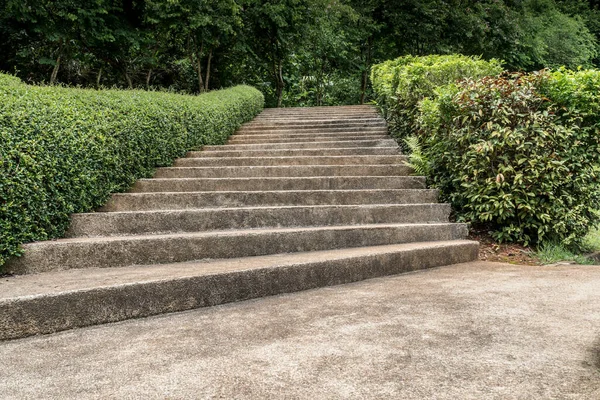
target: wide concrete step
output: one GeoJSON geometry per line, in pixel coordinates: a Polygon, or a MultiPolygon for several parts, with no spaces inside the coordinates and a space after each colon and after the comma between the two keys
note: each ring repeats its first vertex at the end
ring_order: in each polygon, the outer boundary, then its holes
{"type": "Polygon", "coordinates": [[[240,134],[236,134],[230,137],[231,140],[236,139],[250,140],[267,139],[274,139],[283,138],[287,139],[300,138],[305,139],[322,137],[330,139],[352,137],[359,137],[368,138],[366,140],[371,137],[383,138],[389,138],[387,132],[364,133],[358,132],[336,132],[330,133],[326,132],[324,133],[302,132],[283,132],[277,133],[262,133],[240,134]]]}
{"type": "Polygon", "coordinates": [[[286,116],[308,116],[325,115],[345,117],[345,116],[368,115],[379,115],[377,110],[378,109],[372,106],[360,106],[356,107],[351,107],[341,108],[335,107],[305,108],[270,108],[264,109],[262,113],[257,117],[260,118],[271,116],[281,117],[286,116]]]}
{"type": "Polygon", "coordinates": [[[204,146],[202,150],[209,152],[209,151],[236,150],[259,150],[282,149],[293,149],[318,148],[322,149],[333,148],[351,148],[356,147],[360,148],[365,147],[392,147],[398,143],[392,139],[378,139],[376,140],[364,140],[342,141],[308,142],[301,142],[254,144],[231,144],[212,146],[204,146]]]}
{"type": "Polygon", "coordinates": [[[353,132],[361,134],[373,133],[384,134],[388,132],[387,128],[383,126],[379,127],[335,127],[337,128],[329,127],[325,128],[319,127],[291,127],[279,126],[281,127],[265,128],[266,129],[248,128],[242,127],[236,132],[239,134],[265,134],[270,133],[274,134],[279,133],[315,133],[319,134],[340,133],[346,133],[353,132]]]}
{"type": "Polygon", "coordinates": [[[274,254],[310,251],[319,251],[345,248],[419,242],[465,239],[468,232],[467,224],[445,223],[425,224],[381,224],[323,227],[280,228],[190,233],[181,233],[166,235],[122,236],[91,238],[76,238],[32,243],[24,245],[24,253],[22,257],[10,260],[5,267],[8,272],[19,274],[83,268],[108,268],[132,265],[159,264],[209,259],[247,257],[274,254]]]}
{"type": "Polygon", "coordinates": [[[215,157],[181,158],[176,160],[174,164],[175,167],[243,166],[283,166],[306,165],[376,165],[402,164],[409,159],[405,156],[397,155],[384,155],[380,156],[317,156],[279,157],[215,157]]]}
{"type": "Polygon", "coordinates": [[[0,340],[14,339],[39,334],[46,334],[69,329],[203,307],[309,289],[347,283],[422,269],[476,260],[478,248],[477,242],[457,240],[453,241],[402,244],[301,253],[161,265],[136,266],[116,268],[61,271],[3,279],[0,283],[0,340]]]}
{"type": "Polygon", "coordinates": [[[290,114],[292,113],[276,115],[278,114],[266,113],[264,112],[257,116],[253,122],[259,123],[265,121],[269,122],[274,121],[294,122],[303,121],[324,120],[341,121],[339,122],[365,119],[381,119],[382,117],[375,112],[357,113],[326,113],[304,114],[290,114]]]}
{"type": "Polygon", "coordinates": [[[187,157],[195,158],[198,157],[286,157],[309,156],[360,156],[391,155],[397,155],[401,154],[400,148],[396,145],[388,147],[362,147],[340,148],[327,148],[283,149],[253,150],[232,150],[226,146],[221,146],[220,149],[214,149],[208,152],[202,151],[194,151],[188,152],[187,157]]]}
{"type": "Polygon", "coordinates": [[[336,129],[348,127],[353,129],[364,128],[387,128],[385,121],[380,118],[375,119],[347,121],[339,120],[331,120],[325,121],[321,120],[293,121],[256,121],[242,125],[241,129],[254,130],[261,130],[284,129],[292,130],[315,129],[322,129],[326,131],[330,129],[336,129]]]}
{"type": "Polygon", "coordinates": [[[262,113],[257,116],[256,119],[269,118],[282,118],[289,117],[293,118],[316,117],[347,118],[345,117],[374,116],[380,116],[376,109],[367,109],[359,110],[355,109],[339,110],[315,110],[308,112],[304,110],[295,110],[287,109],[285,110],[281,109],[277,110],[265,109],[262,113]]]}
{"type": "Polygon", "coordinates": [[[302,177],[325,176],[402,176],[409,175],[414,171],[406,165],[398,164],[400,165],[327,165],[321,166],[317,165],[309,166],[230,166],[208,167],[170,167],[157,169],[154,178],[232,178],[255,177],[302,177]]]}
{"type": "Polygon", "coordinates": [[[431,189],[369,189],[367,190],[332,190],[268,191],[203,192],[125,193],[114,194],[109,201],[101,210],[106,212],[117,211],[139,211],[191,209],[213,207],[255,207],[259,206],[344,205],[397,204],[434,203],[438,201],[438,191],[431,189]]]}
{"type": "Polygon", "coordinates": [[[252,207],[196,209],[179,210],[95,213],[77,214],[73,215],[71,226],[66,237],[91,237],[125,235],[163,234],[183,232],[196,232],[214,230],[291,227],[351,225],[398,223],[414,223],[447,222],[451,207],[447,204],[374,204],[376,205],[318,206],[252,207]]]}
{"type": "Polygon", "coordinates": [[[132,192],[169,192],[214,191],[247,191],[266,190],[270,191],[279,190],[327,190],[362,189],[425,189],[425,177],[407,176],[323,176],[321,177],[286,177],[258,178],[254,177],[246,178],[178,178],[156,179],[142,179],[137,181],[132,188],[132,192]]]}
{"type": "Polygon", "coordinates": [[[368,141],[389,139],[389,135],[368,135],[352,136],[348,135],[340,136],[316,136],[308,135],[288,137],[280,135],[266,136],[260,135],[260,137],[254,138],[253,135],[237,135],[230,138],[227,144],[256,144],[281,143],[316,142],[339,141],[368,141]]]}
{"type": "MultiPolygon", "coordinates": [[[[317,125],[321,126],[338,125],[385,125],[385,120],[379,116],[374,115],[372,116],[366,116],[350,118],[309,118],[282,119],[280,122],[290,125],[300,126],[307,125],[317,125]]],[[[270,121],[263,119],[256,119],[241,125],[244,126],[254,126],[271,125],[277,122],[273,121],[270,121]]]]}

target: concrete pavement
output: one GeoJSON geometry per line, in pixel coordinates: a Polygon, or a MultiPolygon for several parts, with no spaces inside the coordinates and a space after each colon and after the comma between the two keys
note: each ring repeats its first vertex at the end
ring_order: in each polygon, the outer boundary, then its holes
{"type": "Polygon", "coordinates": [[[333,287],[88,328],[0,343],[0,399],[212,399],[600,399],[600,266],[551,266],[536,267],[474,262],[333,287]]]}

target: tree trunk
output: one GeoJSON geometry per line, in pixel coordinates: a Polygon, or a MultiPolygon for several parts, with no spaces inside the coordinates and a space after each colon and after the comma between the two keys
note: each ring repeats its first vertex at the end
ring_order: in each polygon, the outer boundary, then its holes
{"type": "Polygon", "coordinates": [[[50,80],[50,84],[54,84],[56,80],[58,72],[59,72],[61,62],[61,58],[60,54],[57,58],[56,62],[51,75],[50,80]]]}
{"type": "Polygon", "coordinates": [[[369,36],[367,40],[367,46],[365,58],[365,69],[363,72],[362,76],[361,89],[360,104],[364,104],[366,94],[366,90],[368,85],[368,81],[371,64],[372,58],[372,54],[373,36],[369,36]]]}
{"type": "Polygon", "coordinates": [[[126,68],[124,71],[124,75],[126,79],[128,86],[129,89],[133,89],[133,83],[131,77],[128,72],[126,68]]]}
{"type": "Polygon", "coordinates": [[[205,91],[208,91],[209,85],[210,74],[211,68],[211,63],[213,51],[213,49],[211,48],[208,55],[207,67],[206,71],[205,82],[205,91]]]}
{"type": "Polygon", "coordinates": [[[102,75],[102,67],[101,67],[98,72],[96,80],[96,87],[99,88],[100,88],[101,77],[102,75]]]}
{"type": "Polygon", "coordinates": [[[360,103],[361,105],[364,104],[366,92],[367,80],[368,73],[368,69],[365,69],[362,74],[361,91],[360,99],[360,103]]]}
{"type": "Polygon", "coordinates": [[[317,76],[316,83],[317,88],[316,95],[316,102],[317,106],[322,106],[322,99],[325,91],[323,81],[324,81],[323,76],[324,78],[324,64],[325,63],[321,62],[319,71],[320,71],[317,76]]]}
{"type": "Polygon", "coordinates": [[[285,83],[283,79],[282,68],[282,62],[280,59],[278,63],[277,78],[277,107],[281,107],[282,103],[282,101],[283,89],[285,85],[285,83]]]}
{"type": "Polygon", "coordinates": [[[204,90],[204,85],[202,75],[202,70],[201,61],[200,57],[197,57],[196,70],[197,68],[198,82],[199,91],[201,94],[204,90]]]}
{"type": "Polygon", "coordinates": [[[152,69],[150,69],[147,74],[146,79],[146,90],[149,90],[150,82],[152,73],[152,69]]]}

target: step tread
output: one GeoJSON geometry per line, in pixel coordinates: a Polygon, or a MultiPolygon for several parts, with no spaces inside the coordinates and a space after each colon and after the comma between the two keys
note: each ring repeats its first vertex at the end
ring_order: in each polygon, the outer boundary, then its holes
{"type": "Polygon", "coordinates": [[[192,169],[196,170],[221,169],[304,169],[327,168],[357,168],[368,167],[381,168],[383,169],[391,167],[403,167],[407,165],[403,163],[392,163],[388,164],[355,164],[351,165],[345,164],[322,164],[300,165],[271,165],[239,166],[184,166],[162,167],[158,169],[192,169]]]}
{"type": "Polygon", "coordinates": [[[167,264],[160,264],[111,268],[92,268],[45,272],[37,274],[8,277],[0,279],[0,301],[13,301],[17,299],[26,299],[38,296],[56,296],[66,292],[89,290],[125,285],[140,284],[165,280],[175,280],[189,277],[222,274],[234,272],[295,265],[323,260],[341,260],[372,254],[408,251],[416,249],[448,247],[476,243],[468,240],[453,240],[451,241],[420,242],[378,246],[351,248],[309,252],[277,254],[271,255],[226,259],[206,260],[167,264]]]}
{"type": "Polygon", "coordinates": [[[225,230],[216,230],[201,232],[183,232],[163,234],[151,234],[119,236],[63,238],[54,240],[35,242],[23,245],[25,248],[68,245],[76,243],[104,243],[130,241],[154,241],[162,239],[191,238],[216,237],[226,237],[249,236],[282,233],[312,232],[323,231],[338,231],[373,230],[390,228],[394,229],[416,227],[433,227],[437,226],[444,227],[466,225],[466,224],[446,222],[425,222],[421,223],[377,224],[343,225],[307,227],[278,227],[247,229],[225,230]]]}
{"type": "MultiPolygon", "coordinates": [[[[139,179],[138,182],[143,181],[196,181],[200,180],[219,181],[223,181],[228,180],[228,181],[267,180],[318,180],[333,179],[331,180],[353,179],[357,180],[360,179],[371,178],[381,180],[385,179],[412,180],[424,180],[425,176],[389,176],[367,175],[348,176],[344,175],[338,176],[303,176],[299,177],[295,176],[285,177],[245,177],[209,178],[151,178],[139,179]]],[[[188,168],[182,167],[182,168],[186,169],[188,168]]]]}
{"type": "Polygon", "coordinates": [[[241,155],[247,156],[270,157],[279,156],[292,154],[296,155],[309,156],[308,153],[312,156],[327,156],[342,155],[347,156],[358,155],[400,155],[400,148],[397,146],[382,146],[380,147],[356,147],[334,148],[309,148],[287,149],[226,149],[224,148],[211,150],[206,152],[202,151],[192,151],[188,153],[187,158],[218,157],[230,157],[234,154],[239,157],[241,155]]]}
{"type": "MultiPolygon", "coordinates": [[[[142,210],[144,211],[121,211],[99,212],[82,213],[74,214],[73,217],[82,216],[97,216],[99,217],[108,215],[153,214],[191,213],[213,212],[233,210],[237,211],[268,210],[279,210],[312,209],[329,209],[333,208],[340,209],[365,209],[388,208],[398,208],[429,207],[447,207],[450,203],[409,203],[381,204],[373,203],[371,204],[345,205],[331,205],[327,204],[313,205],[298,205],[276,206],[254,206],[232,207],[204,207],[180,209],[142,210]]],[[[180,194],[178,191],[174,193],[180,194]]]]}
{"type": "Polygon", "coordinates": [[[355,147],[360,147],[360,145],[371,143],[395,143],[394,139],[390,138],[381,138],[383,139],[365,140],[345,140],[304,142],[267,143],[247,144],[236,144],[214,145],[204,146],[204,150],[225,149],[236,147],[245,148],[258,148],[265,145],[265,149],[271,148],[266,146],[282,145],[289,146],[297,146],[313,145],[317,146],[321,145],[322,146],[317,148],[330,148],[323,146],[349,144],[358,146],[355,147]]]}

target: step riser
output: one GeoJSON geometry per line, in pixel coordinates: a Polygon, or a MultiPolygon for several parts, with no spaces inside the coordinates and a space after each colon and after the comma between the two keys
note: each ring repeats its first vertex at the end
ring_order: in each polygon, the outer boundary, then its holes
{"type": "Polygon", "coordinates": [[[351,136],[327,137],[322,136],[308,137],[281,137],[267,138],[263,137],[256,139],[251,138],[247,135],[242,136],[234,136],[226,143],[231,145],[242,144],[260,144],[283,143],[319,142],[338,141],[363,141],[368,140],[372,141],[389,139],[389,136],[385,135],[351,136]]]}
{"type": "Polygon", "coordinates": [[[387,165],[365,166],[357,165],[359,166],[299,166],[295,167],[291,166],[275,167],[253,167],[249,166],[239,167],[183,167],[161,168],[156,170],[155,178],[231,178],[254,177],[304,177],[327,176],[406,176],[412,174],[412,169],[404,165],[387,165]]]}
{"type": "Polygon", "coordinates": [[[344,205],[393,204],[437,203],[439,194],[437,190],[423,189],[419,190],[374,190],[352,191],[320,191],[240,192],[152,193],[124,194],[114,194],[108,204],[100,211],[137,211],[190,209],[208,207],[248,207],[265,206],[344,205]]]}
{"type": "Polygon", "coordinates": [[[318,149],[272,150],[225,150],[226,146],[222,146],[223,150],[206,152],[202,151],[198,152],[189,152],[187,156],[191,158],[206,157],[254,157],[307,156],[330,156],[389,155],[400,155],[400,149],[397,147],[388,147],[346,148],[324,149],[318,149]]]}
{"type": "Polygon", "coordinates": [[[288,266],[280,268],[258,269],[211,275],[140,283],[107,288],[67,292],[63,294],[20,299],[16,301],[0,302],[0,340],[14,339],[39,334],[46,334],[69,329],[204,307],[292,292],[360,281],[366,279],[387,276],[405,272],[475,260],[479,246],[475,243],[464,243],[448,247],[429,248],[393,253],[378,254],[347,259],[323,261],[288,266]]]}
{"type": "MultiPolygon", "coordinates": [[[[296,125],[313,124],[323,125],[334,124],[384,124],[385,120],[381,117],[376,115],[357,115],[350,118],[328,117],[318,117],[296,118],[289,121],[288,123],[296,125]]],[[[245,123],[244,126],[251,125],[259,125],[265,123],[265,118],[257,118],[252,121],[245,123]]],[[[287,117],[279,117],[284,119],[287,117]]],[[[271,118],[278,118],[276,117],[268,117],[271,118]]]]}
{"type": "Polygon", "coordinates": [[[369,129],[373,128],[386,129],[387,127],[384,121],[380,120],[375,120],[372,122],[357,122],[353,123],[343,122],[322,122],[318,123],[316,122],[294,123],[277,122],[267,123],[266,122],[247,124],[244,125],[239,129],[244,130],[260,131],[261,130],[277,130],[281,129],[292,130],[317,129],[328,131],[331,129],[339,129],[348,128],[352,130],[362,129],[366,128],[369,129]]]}
{"type": "Polygon", "coordinates": [[[299,207],[283,208],[243,209],[176,211],[145,213],[95,213],[74,215],[67,237],[92,237],[118,235],[164,234],[182,232],[195,232],[217,230],[289,227],[324,226],[400,223],[443,223],[448,221],[450,206],[446,204],[421,204],[417,205],[394,205],[359,207],[299,207]]]}
{"type": "Polygon", "coordinates": [[[261,157],[231,158],[187,158],[177,159],[174,164],[175,167],[207,167],[230,166],[284,166],[307,165],[376,165],[402,164],[409,159],[405,156],[339,156],[337,157],[271,157],[273,158],[261,157]]]}
{"type": "Polygon", "coordinates": [[[321,121],[325,121],[341,123],[346,123],[356,121],[361,121],[366,119],[377,120],[381,121],[381,116],[374,114],[350,115],[324,115],[299,115],[277,116],[273,115],[267,116],[260,116],[250,123],[261,124],[288,123],[297,124],[299,121],[308,123],[313,122],[320,123],[321,121]]]}
{"type": "Polygon", "coordinates": [[[424,177],[403,177],[322,177],[310,178],[306,177],[294,178],[246,178],[234,179],[228,178],[216,179],[204,178],[172,179],[154,179],[137,181],[133,187],[131,192],[168,192],[213,191],[250,191],[267,190],[271,191],[282,190],[337,190],[360,189],[425,189],[424,177]]]}
{"type": "Polygon", "coordinates": [[[256,133],[248,134],[236,134],[230,137],[231,140],[236,139],[250,140],[269,139],[291,139],[295,138],[302,139],[309,139],[322,137],[327,139],[342,138],[372,137],[381,138],[391,138],[387,133],[368,133],[368,134],[353,132],[337,132],[335,133],[276,133],[254,134],[256,133]]]}
{"type": "Polygon", "coordinates": [[[398,144],[392,139],[380,139],[378,140],[337,141],[325,142],[298,142],[267,144],[227,145],[215,146],[204,146],[203,150],[207,152],[212,151],[224,151],[247,150],[258,150],[281,149],[310,149],[314,148],[325,149],[329,148],[378,147],[392,147],[398,144]]]}
{"type": "Polygon", "coordinates": [[[351,127],[329,128],[315,128],[303,127],[305,128],[293,127],[289,128],[282,126],[280,127],[275,127],[262,129],[250,128],[241,128],[235,133],[240,134],[280,134],[309,133],[323,134],[338,133],[347,133],[351,132],[359,134],[370,134],[368,133],[384,134],[388,134],[387,128],[383,127],[351,127]]]}
{"type": "Polygon", "coordinates": [[[229,234],[199,235],[152,236],[86,241],[70,242],[60,241],[35,243],[24,246],[25,252],[22,257],[11,261],[7,264],[7,270],[12,273],[20,274],[79,268],[103,268],[138,265],[185,262],[194,260],[236,258],[285,253],[317,251],[346,248],[406,243],[464,239],[468,234],[467,226],[462,224],[428,224],[384,227],[371,226],[367,227],[293,230],[289,231],[233,231],[229,234]]]}

